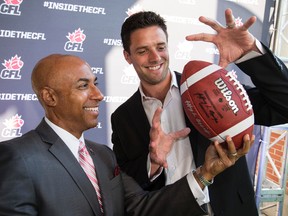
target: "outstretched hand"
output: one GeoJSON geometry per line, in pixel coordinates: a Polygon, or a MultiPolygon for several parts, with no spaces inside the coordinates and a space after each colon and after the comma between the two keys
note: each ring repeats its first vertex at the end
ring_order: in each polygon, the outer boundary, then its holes
{"type": "Polygon", "coordinates": [[[229,167],[235,164],[236,161],[241,157],[248,153],[253,143],[254,143],[255,137],[253,134],[251,138],[248,134],[243,137],[243,145],[241,149],[236,150],[234,143],[230,136],[229,135],[226,139],[227,147],[224,147],[216,141],[210,145],[206,151],[205,157],[205,161],[201,169],[202,173],[202,174],[206,179],[211,180],[217,175],[229,167]]]}
{"type": "Polygon", "coordinates": [[[153,166],[153,164],[157,166],[158,169],[161,166],[165,168],[169,167],[168,166],[166,159],[168,154],[170,151],[173,145],[175,140],[186,137],[190,132],[190,128],[184,128],[184,129],[166,134],[162,129],[161,124],[161,118],[162,108],[159,107],[155,112],[152,121],[152,125],[150,131],[150,146],[149,144],[150,156],[151,163],[153,166]]]}
{"type": "Polygon", "coordinates": [[[242,26],[236,26],[234,18],[231,9],[226,9],[225,11],[226,27],[222,26],[221,24],[214,20],[201,16],[199,19],[199,21],[209,26],[217,32],[217,34],[200,33],[187,36],[186,35],[186,39],[190,41],[199,41],[210,42],[214,43],[217,47],[220,53],[219,66],[225,68],[228,64],[233,62],[240,58],[244,55],[253,50],[257,52],[257,48],[255,43],[255,39],[253,35],[249,33],[248,29],[257,21],[255,16],[250,17],[242,26]]]}

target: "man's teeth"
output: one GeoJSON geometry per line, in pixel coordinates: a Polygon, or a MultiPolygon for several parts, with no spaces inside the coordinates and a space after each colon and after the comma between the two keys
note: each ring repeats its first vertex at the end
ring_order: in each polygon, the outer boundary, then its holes
{"type": "Polygon", "coordinates": [[[92,111],[98,111],[98,107],[90,107],[92,108],[85,107],[85,110],[92,111]]]}
{"type": "Polygon", "coordinates": [[[160,68],[160,65],[152,67],[149,67],[150,70],[156,70],[160,68]]]}

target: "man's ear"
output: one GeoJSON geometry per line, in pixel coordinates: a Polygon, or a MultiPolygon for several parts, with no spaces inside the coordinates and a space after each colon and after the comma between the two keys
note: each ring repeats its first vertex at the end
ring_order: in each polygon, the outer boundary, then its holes
{"type": "Polygon", "coordinates": [[[47,105],[48,106],[55,106],[57,103],[57,97],[55,92],[52,88],[48,87],[44,87],[41,91],[41,95],[43,103],[47,105]]]}
{"type": "Polygon", "coordinates": [[[126,62],[127,61],[130,65],[131,63],[130,55],[127,51],[123,50],[123,54],[125,58],[126,62]]]}

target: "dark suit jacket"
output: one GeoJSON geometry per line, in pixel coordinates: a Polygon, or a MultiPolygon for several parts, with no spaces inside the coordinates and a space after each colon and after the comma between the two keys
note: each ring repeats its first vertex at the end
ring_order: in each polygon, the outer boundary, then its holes
{"type": "MultiPolygon", "coordinates": [[[[95,191],[92,185],[76,159],[69,149],[53,130],[49,127],[47,123],[43,120],[36,129],[29,132],[21,137],[0,143],[0,216],[32,215],[45,216],[91,216],[100,215],[99,206],[95,191]]],[[[183,178],[174,185],[166,188],[161,191],[154,193],[145,192],[132,178],[127,176],[125,173],[115,172],[117,167],[116,159],[111,149],[106,146],[86,141],[87,149],[89,150],[94,162],[102,194],[105,215],[109,216],[116,215],[186,215],[199,215],[203,213],[202,209],[198,205],[193,196],[189,188],[186,178],[183,178]],[[165,208],[168,204],[170,208],[165,208]],[[126,208],[124,211],[124,204],[126,208]]]]}
{"type": "MultiPolygon", "coordinates": [[[[165,183],[165,177],[163,173],[155,182],[150,183],[147,172],[147,159],[149,140],[149,134],[150,126],[141,102],[141,98],[139,90],[123,104],[112,114],[111,119],[113,133],[112,135],[113,149],[116,155],[120,167],[130,175],[145,189],[152,190],[163,187],[165,183]]],[[[267,53],[264,55],[239,64],[237,66],[250,76],[257,88],[250,88],[246,87],[253,106],[256,124],[269,126],[271,125],[288,123],[288,71],[284,64],[278,59],[267,49],[267,53]]],[[[228,169],[216,177],[213,184],[209,187],[210,199],[213,210],[216,215],[235,216],[240,216],[247,215],[251,216],[258,215],[255,203],[253,187],[250,178],[245,157],[241,157],[234,166],[228,169]]],[[[186,123],[191,129],[189,136],[193,151],[195,161],[197,166],[203,164],[205,152],[210,142],[199,133],[191,124],[186,117],[186,123]]],[[[180,80],[180,74],[177,74],[177,79],[180,80]]]]}

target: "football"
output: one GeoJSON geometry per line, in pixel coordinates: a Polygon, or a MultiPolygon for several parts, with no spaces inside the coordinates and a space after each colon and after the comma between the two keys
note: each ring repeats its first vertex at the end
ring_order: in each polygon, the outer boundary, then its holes
{"type": "Polygon", "coordinates": [[[182,103],[186,114],[193,125],[201,134],[212,141],[217,141],[225,145],[225,140],[228,135],[231,136],[236,148],[237,149],[241,148],[243,143],[243,137],[246,133],[252,135],[254,124],[254,116],[252,106],[248,96],[244,88],[237,79],[236,75],[215,64],[208,62],[195,60],[187,63],[184,67],[181,77],[181,85],[180,87],[182,103]]]}

